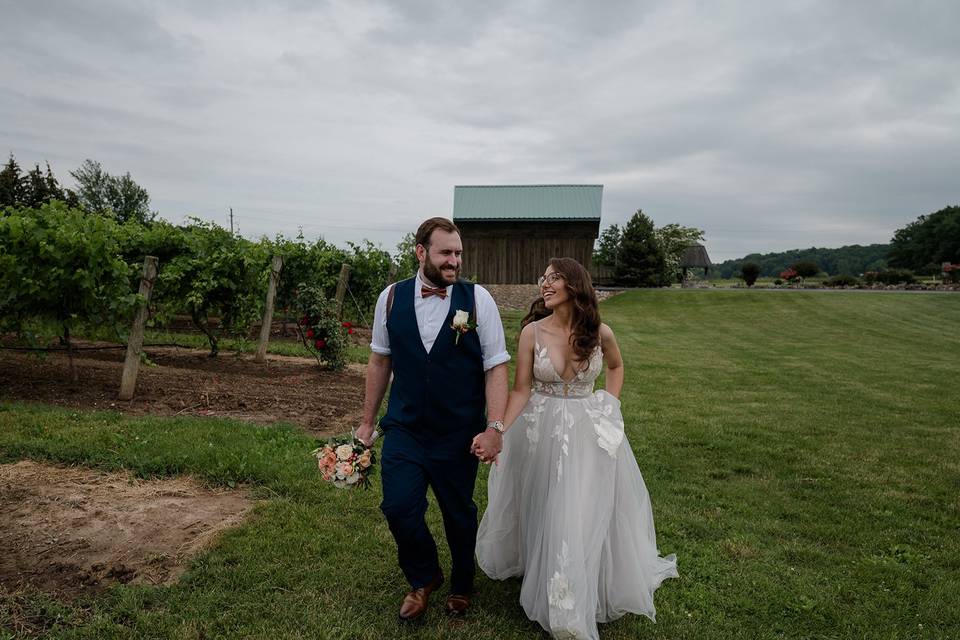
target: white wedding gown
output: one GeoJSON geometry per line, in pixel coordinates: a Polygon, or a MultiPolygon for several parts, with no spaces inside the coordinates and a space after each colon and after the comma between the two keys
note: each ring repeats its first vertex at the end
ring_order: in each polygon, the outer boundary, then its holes
{"type": "Polygon", "coordinates": [[[676,556],[658,557],[651,504],[640,470],[625,435],[619,400],[603,390],[593,392],[594,382],[604,366],[599,346],[590,359],[589,366],[568,383],[561,378],[535,330],[534,375],[531,398],[506,435],[498,466],[492,466],[488,483],[488,505],[479,527],[476,551],[480,568],[494,580],[523,575],[520,603],[529,618],[538,622],[556,638],[598,639],[597,622],[610,622],[629,612],[655,618],[653,594],[664,579],[677,576],[676,556]]]}

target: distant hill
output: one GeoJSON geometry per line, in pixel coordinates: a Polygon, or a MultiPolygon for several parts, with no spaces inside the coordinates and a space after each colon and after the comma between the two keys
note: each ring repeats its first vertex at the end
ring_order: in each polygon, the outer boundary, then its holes
{"type": "Polygon", "coordinates": [[[830,249],[824,248],[797,249],[779,253],[751,254],[739,259],[728,260],[714,266],[710,273],[716,277],[727,278],[737,277],[743,264],[752,262],[760,266],[762,277],[776,277],[791,264],[803,261],[815,262],[820,266],[821,270],[829,275],[847,274],[856,276],[867,271],[883,269],[887,268],[887,254],[890,248],[890,244],[874,244],[869,246],[853,245],[830,249]]]}

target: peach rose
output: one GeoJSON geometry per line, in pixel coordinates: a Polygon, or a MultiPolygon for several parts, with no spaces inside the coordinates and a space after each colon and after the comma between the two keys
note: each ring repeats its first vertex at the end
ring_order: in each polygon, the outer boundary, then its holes
{"type": "Polygon", "coordinates": [[[337,467],[337,471],[339,476],[346,478],[350,476],[354,473],[354,467],[351,463],[347,462],[341,462],[337,467]]]}
{"type": "Polygon", "coordinates": [[[371,464],[371,458],[372,454],[370,450],[366,449],[360,456],[358,462],[360,467],[364,469],[368,468],[371,464]]]}

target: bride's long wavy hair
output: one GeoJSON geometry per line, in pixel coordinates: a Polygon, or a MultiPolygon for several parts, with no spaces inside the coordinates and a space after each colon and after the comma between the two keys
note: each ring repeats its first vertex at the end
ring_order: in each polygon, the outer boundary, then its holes
{"type": "MultiPolygon", "coordinates": [[[[589,272],[575,259],[567,257],[550,258],[549,264],[554,270],[562,275],[573,305],[572,326],[570,341],[576,360],[585,361],[589,358],[599,343],[600,316],[597,299],[589,272]]],[[[529,311],[521,322],[521,329],[528,324],[553,314],[552,310],[546,308],[542,294],[531,304],[529,311]]]]}

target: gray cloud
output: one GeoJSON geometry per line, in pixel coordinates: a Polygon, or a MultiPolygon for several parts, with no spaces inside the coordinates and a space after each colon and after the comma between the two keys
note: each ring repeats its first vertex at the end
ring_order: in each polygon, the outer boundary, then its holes
{"type": "Polygon", "coordinates": [[[711,257],[718,260],[758,251],[883,241],[914,217],[960,201],[956,177],[960,171],[960,45],[952,30],[960,21],[960,5],[945,0],[908,5],[894,2],[806,2],[789,4],[654,2],[547,3],[351,2],[4,3],[0,35],[0,137],[24,165],[50,159],[61,178],[90,156],[113,172],[129,172],[148,189],[161,215],[176,222],[187,213],[223,222],[231,205],[245,235],[305,232],[339,242],[367,237],[390,248],[426,215],[450,215],[454,184],[603,183],[605,224],[622,223],[639,207],[661,224],[676,222],[705,229],[711,257]]]}

